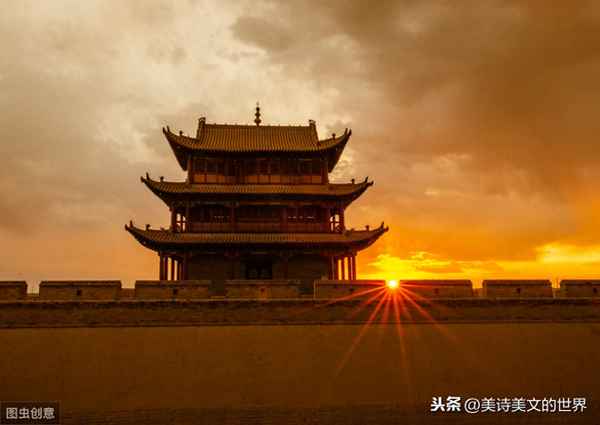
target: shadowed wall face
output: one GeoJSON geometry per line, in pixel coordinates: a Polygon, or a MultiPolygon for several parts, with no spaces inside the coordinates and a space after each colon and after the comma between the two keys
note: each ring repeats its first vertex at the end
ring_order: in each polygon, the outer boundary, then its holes
{"type": "MultiPolygon", "coordinates": [[[[361,336],[361,327],[349,325],[312,326],[256,326],[18,329],[0,331],[0,375],[3,379],[0,395],[1,400],[59,400],[65,412],[79,409],[116,410],[194,408],[241,408],[253,406],[264,410],[282,408],[297,409],[338,406],[351,409],[370,404],[417,412],[418,417],[427,417],[432,396],[441,395],[512,397],[587,396],[590,416],[599,414],[595,397],[600,391],[598,369],[595,364],[600,336],[599,324],[506,323],[502,324],[406,325],[372,325],[361,336]],[[494,342],[494,350],[485,349],[491,338],[494,342]]],[[[390,415],[393,411],[383,409],[379,414],[390,415]]]]}

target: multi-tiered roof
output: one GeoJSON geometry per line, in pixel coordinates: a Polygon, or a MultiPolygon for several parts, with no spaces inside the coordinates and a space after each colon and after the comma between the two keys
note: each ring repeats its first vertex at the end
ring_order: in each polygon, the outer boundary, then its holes
{"type": "MultiPolygon", "coordinates": [[[[387,228],[382,225],[375,229],[346,230],[343,217],[344,209],[374,183],[366,178],[361,182],[329,183],[328,175],[337,163],[352,132],[346,129],[341,135],[319,141],[314,120],[307,126],[261,126],[258,107],[256,125],[207,124],[204,118],[200,118],[195,138],[173,133],[167,126],[163,132],[182,169],[189,174],[185,182],[168,182],[163,179],[153,180],[147,175],[140,180],[170,208],[172,213],[171,226],[167,229],[138,228],[131,223],[125,228],[143,245],[177,261],[185,265],[191,256],[226,251],[233,256],[249,258],[258,250],[263,257],[266,248],[273,255],[287,259],[295,255],[308,255],[299,248],[309,248],[321,255],[325,255],[332,261],[354,255],[374,242],[387,228]]],[[[336,277],[337,265],[329,266],[329,277],[336,277]]],[[[181,265],[179,277],[189,277],[185,266],[181,265]]],[[[348,276],[353,276],[349,267],[348,276]]]]}

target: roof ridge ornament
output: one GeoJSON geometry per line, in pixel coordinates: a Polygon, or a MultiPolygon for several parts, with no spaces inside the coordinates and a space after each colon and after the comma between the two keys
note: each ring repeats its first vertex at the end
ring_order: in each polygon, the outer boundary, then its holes
{"type": "Polygon", "coordinates": [[[198,124],[196,136],[196,139],[200,139],[201,132],[206,122],[206,117],[200,117],[198,120],[198,124]]]}
{"type": "Polygon", "coordinates": [[[256,105],[255,119],[254,121],[257,127],[258,126],[259,126],[262,121],[261,122],[260,113],[260,108],[259,103],[257,100],[256,105]]]}

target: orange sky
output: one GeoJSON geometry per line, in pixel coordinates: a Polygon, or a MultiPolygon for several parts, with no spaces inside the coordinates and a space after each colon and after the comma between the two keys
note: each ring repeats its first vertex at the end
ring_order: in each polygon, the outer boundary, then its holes
{"type": "Polygon", "coordinates": [[[552,8],[548,2],[430,2],[426,1],[368,2],[276,2],[64,1],[43,2],[9,1],[0,16],[0,131],[3,136],[0,143],[0,279],[54,279],[117,278],[126,281],[157,276],[157,256],[138,245],[121,227],[130,219],[159,226],[168,224],[168,211],[138,180],[146,172],[171,179],[184,179],[159,129],[165,124],[193,135],[197,118],[205,115],[210,122],[251,122],[255,100],[261,101],[264,123],[305,123],[314,118],[322,138],[350,126],[354,134],[332,178],[338,182],[368,176],[376,182],[348,211],[349,226],[378,225],[383,219],[392,229],[376,245],[359,256],[359,277],[544,277],[553,279],[600,275],[600,200],[598,194],[600,151],[600,78],[600,7],[597,2],[563,2],[552,8]]]}

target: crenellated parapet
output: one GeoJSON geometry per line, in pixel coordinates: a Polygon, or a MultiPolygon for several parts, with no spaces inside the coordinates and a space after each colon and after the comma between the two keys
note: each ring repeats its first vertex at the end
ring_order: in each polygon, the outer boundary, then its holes
{"type": "Polygon", "coordinates": [[[482,283],[482,294],[484,297],[495,298],[540,298],[553,297],[552,286],[550,280],[538,279],[528,279],[526,280],[484,280],[482,283]]]}
{"type": "Polygon", "coordinates": [[[27,298],[27,283],[24,281],[0,281],[0,300],[21,300],[27,298]]]}
{"type": "Polygon", "coordinates": [[[469,300],[503,300],[522,299],[541,300],[571,298],[600,298],[600,279],[562,280],[559,288],[552,288],[550,280],[484,280],[481,288],[475,288],[471,280],[459,279],[436,280],[432,279],[388,281],[382,280],[331,280],[277,279],[231,280],[208,279],[204,280],[137,280],[134,288],[123,288],[121,281],[97,280],[41,281],[38,293],[28,293],[26,281],[0,281],[0,302],[5,301],[41,302],[46,301],[117,301],[128,302],[138,300],[224,300],[229,301],[246,299],[262,300],[271,299],[286,300],[305,299],[343,301],[376,300],[383,297],[411,301],[458,299],[469,300]]]}
{"type": "Polygon", "coordinates": [[[121,298],[122,285],[121,281],[42,281],[39,286],[39,298],[50,300],[84,300],[88,299],[95,300],[117,300],[121,298]]]}

